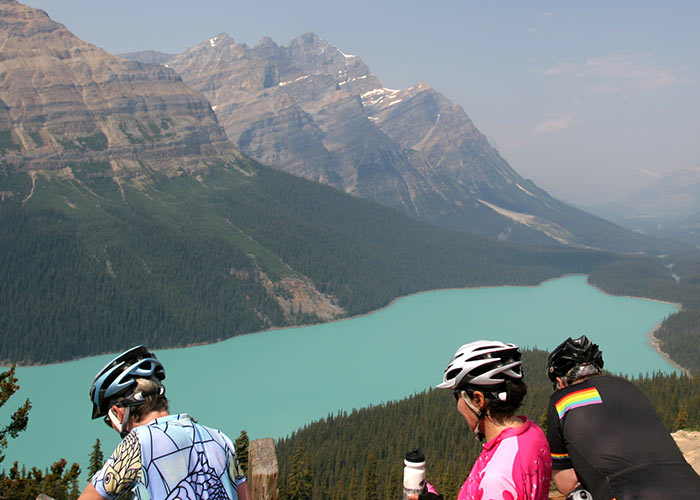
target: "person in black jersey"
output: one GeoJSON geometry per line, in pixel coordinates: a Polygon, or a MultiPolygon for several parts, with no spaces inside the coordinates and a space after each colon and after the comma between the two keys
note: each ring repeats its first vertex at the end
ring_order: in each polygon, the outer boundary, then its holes
{"type": "Polygon", "coordinates": [[[700,478],[687,462],[646,396],[633,384],[621,378],[602,374],[603,360],[599,347],[584,336],[577,339],[569,338],[552,351],[547,361],[548,375],[556,390],[548,402],[547,435],[553,459],[553,478],[558,489],[564,494],[569,494],[580,488],[587,490],[595,500],[657,499],[700,499],[700,478]]]}

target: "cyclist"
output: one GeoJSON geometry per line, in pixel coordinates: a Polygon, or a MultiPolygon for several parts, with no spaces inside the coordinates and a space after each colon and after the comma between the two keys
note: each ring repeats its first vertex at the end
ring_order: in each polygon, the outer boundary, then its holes
{"type": "Polygon", "coordinates": [[[548,406],[547,435],[552,454],[555,484],[564,495],[582,487],[589,491],[595,500],[623,499],[700,498],[700,479],[685,459],[649,401],[635,385],[621,378],[602,374],[603,360],[599,347],[584,335],[576,339],[569,338],[558,346],[548,357],[547,371],[555,389],[548,406]]]}
{"type": "Polygon", "coordinates": [[[164,368],[156,356],[143,346],[135,346],[110,361],[95,377],[90,390],[90,398],[93,404],[92,419],[103,418],[107,425],[120,433],[122,440],[102,468],[93,476],[79,500],[92,500],[125,498],[161,500],[177,498],[191,500],[205,498],[220,500],[248,500],[246,479],[239,466],[234,447],[229,438],[220,431],[200,425],[186,414],[169,414],[168,403],[162,382],[165,378],[164,368]]]}
{"type": "Polygon", "coordinates": [[[457,403],[457,409],[467,422],[471,430],[486,442],[458,496],[458,500],[486,499],[543,500],[548,498],[552,467],[549,447],[543,431],[532,421],[515,413],[527,391],[523,378],[521,355],[518,346],[497,341],[482,340],[463,345],[458,349],[444,372],[443,382],[436,387],[452,390],[457,403]]]}

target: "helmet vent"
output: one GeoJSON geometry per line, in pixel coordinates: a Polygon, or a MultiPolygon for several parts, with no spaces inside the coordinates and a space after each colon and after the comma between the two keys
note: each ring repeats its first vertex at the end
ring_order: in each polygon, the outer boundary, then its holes
{"type": "Polygon", "coordinates": [[[456,377],[461,371],[460,367],[456,369],[451,370],[445,374],[445,380],[450,380],[456,377]]]}

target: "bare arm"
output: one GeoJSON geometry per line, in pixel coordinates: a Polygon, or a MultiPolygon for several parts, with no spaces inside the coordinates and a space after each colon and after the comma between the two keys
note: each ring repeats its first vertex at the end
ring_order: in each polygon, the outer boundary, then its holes
{"type": "Polygon", "coordinates": [[[97,491],[90,482],[83,492],[79,497],[78,500],[106,500],[97,491]]]}
{"type": "Polygon", "coordinates": [[[557,470],[553,471],[553,477],[555,484],[557,488],[562,494],[566,495],[574,489],[578,483],[578,479],[574,469],[570,468],[571,469],[557,470]]]}
{"type": "Polygon", "coordinates": [[[248,482],[247,481],[242,484],[238,486],[237,491],[238,500],[249,500],[248,482]]]}

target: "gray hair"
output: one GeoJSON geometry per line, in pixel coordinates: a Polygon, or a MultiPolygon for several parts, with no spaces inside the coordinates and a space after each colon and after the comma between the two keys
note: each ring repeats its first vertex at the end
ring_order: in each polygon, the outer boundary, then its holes
{"type": "Polygon", "coordinates": [[[136,386],[135,393],[144,393],[155,392],[155,394],[150,395],[145,398],[143,403],[135,406],[130,406],[130,418],[139,421],[146,415],[154,411],[160,412],[163,411],[169,411],[168,403],[163,386],[158,379],[147,379],[141,378],[136,380],[136,386]],[[160,391],[161,387],[164,390],[160,391]]]}
{"type": "Polygon", "coordinates": [[[602,370],[596,366],[590,363],[583,363],[572,368],[566,373],[566,378],[569,383],[575,382],[581,379],[599,375],[602,373],[602,370]]]}

